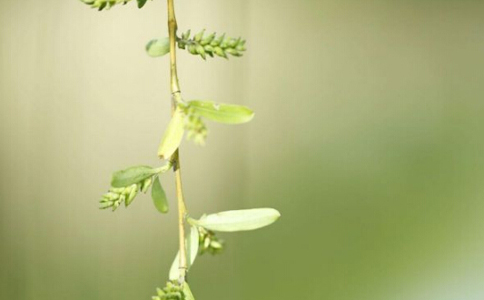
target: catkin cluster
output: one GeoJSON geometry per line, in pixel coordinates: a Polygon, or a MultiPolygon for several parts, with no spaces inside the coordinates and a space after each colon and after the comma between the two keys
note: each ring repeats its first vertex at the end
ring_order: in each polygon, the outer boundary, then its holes
{"type": "Polygon", "coordinates": [[[186,118],[184,127],[187,132],[187,139],[193,140],[195,144],[204,145],[208,134],[208,129],[205,123],[202,119],[200,115],[196,114],[193,108],[187,106],[185,109],[186,118]]]}
{"type": "Polygon", "coordinates": [[[185,294],[181,286],[175,281],[171,282],[167,282],[167,285],[163,289],[157,288],[157,296],[153,296],[151,300],[184,300],[186,299],[185,294]]]}
{"type": "Polygon", "coordinates": [[[238,57],[242,56],[244,51],[246,51],[245,45],[246,41],[240,38],[234,38],[226,37],[225,34],[218,37],[213,33],[205,35],[205,29],[196,34],[191,38],[190,37],[191,32],[189,30],[181,35],[183,36],[177,40],[178,47],[182,49],[187,49],[190,54],[199,55],[205,60],[207,55],[214,58],[214,55],[225,58],[229,58],[227,54],[238,57]]]}
{"type": "MultiPolygon", "coordinates": [[[[127,3],[131,1],[132,0],[80,0],[84,3],[91,6],[92,8],[96,8],[100,11],[106,8],[110,8],[118,4],[122,4],[124,5],[127,3]]],[[[138,8],[142,8],[146,3],[149,0],[136,0],[137,4],[138,4],[138,8]]]]}
{"type": "Polygon", "coordinates": [[[105,8],[110,8],[118,4],[125,4],[132,0],[80,0],[86,4],[90,5],[93,8],[97,8],[98,10],[102,10],[105,8]]]}
{"type": "Polygon", "coordinates": [[[212,255],[217,254],[223,251],[224,244],[224,240],[220,240],[216,237],[214,232],[206,229],[202,227],[198,227],[199,233],[199,248],[200,254],[209,253],[214,254],[212,255]]]}
{"type": "Polygon", "coordinates": [[[149,188],[153,182],[153,177],[150,177],[138,183],[130,185],[126,187],[117,188],[111,187],[107,193],[103,195],[100,201],[100,208],[103,209],[112,208],[113,212],[124,202],[126,207],[130,205],[139,192],[146,193],[149,188]]]}

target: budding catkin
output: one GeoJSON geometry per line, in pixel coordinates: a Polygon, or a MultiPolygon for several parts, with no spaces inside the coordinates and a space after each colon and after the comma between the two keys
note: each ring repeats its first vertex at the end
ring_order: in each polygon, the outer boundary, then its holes
{"type": "Polygon", "coordinates": [[[118,4],[123,4],[123,5],[131,1],[132,0],[80,0],[84,3],[90,6],[99,10],[100,11],[104,9],[104,8],[108,8],[108,9],[118,4]]]}
{"type": "Polygon", "coordinates": [[[216,33],[211,33],[205,36],[205,29],[190,38],[190,30],[186,31],[188,32],[182,33],[182,37],[177,40],[178,47],[181,49],[187,49],[190,54],[199,55],[205,60],[207,55],[211,57],[217,56],[225,58],[229,58],[227,54],[237,57],[242,56],[244,51],[246,51],[245,44],[246,41],[240,38],[235,38],[227,37],[223,34],[217,38],[216,33]]]}

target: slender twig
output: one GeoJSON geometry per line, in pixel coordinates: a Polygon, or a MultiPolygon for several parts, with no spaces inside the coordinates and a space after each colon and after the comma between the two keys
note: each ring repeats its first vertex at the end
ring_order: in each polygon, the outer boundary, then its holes
{"type": "MultiPolygon", "coordinates": [[[[176,194],[178,202],[179,232],[179,241],[180,263],[179,261],[180,275],[179,282],[182,283],[186,280],[187,265],[187,261],[185,223],[185,218],[187,213],[184,199],[182,186],[180,165],[179,150],[176,150],[171,159],[175,173],[176,189],[176,194]]],[[[176,107],[176,103],[181,101],[180,89],[178,81],[176,58],[176,39],[177,23],[175,15],[173,0],[167,0],[168,8],[168,22],[170,45],[170,59],[171,81],[171,90],[173,98],[172,101],[172,113],[176,107]]]]}

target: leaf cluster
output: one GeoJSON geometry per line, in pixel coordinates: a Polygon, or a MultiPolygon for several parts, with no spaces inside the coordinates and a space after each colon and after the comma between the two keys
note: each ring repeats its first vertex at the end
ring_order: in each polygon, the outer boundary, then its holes
{"type": "Polygon", "coordinates": [[[229,104],[216,103],[212,101],[193,100],[186,103],[182,102],[178,103],[177,107],[167,128],[164,134],[158,150],[158,156],[163,159],[168,159],[178,148],[183,138],[184,133],[188,131],[187,138],[192,139],[198,144],[204,145],[208,132],[208,130],[203,120],[206,119],[216,122],[226,124],[240,124],[248,122],[254,118],[254,111],[244,106],[229,104]]]}
{"type": "Polygon", "coordinates": [[[171,162],[166,165],[159,168],[154,168],[147,166],[136,166],[115,172],[112,177],[111,187],[107,193],[103,195],[100,201],[100,208],[103,209],[111,208],[114,212],[123,202],[127,208],[133,201],[139,192],[146,193],[151,186],[151,195],[155,206],[160,213],[168,213],[168,204],[166,196],[159,179],[159,174],[166,172],[171,166],[171,162]]]}
{"type": "MultiPolygon", "coordinates": [[[[187,222],[190,224],[190,233],[186,240],[187,251],[188,255],[189,268],[193,265],[197,257],[207,251],[213,254],[218,254],[223,250],[224,243],[219,241],[214,232],[235,232],[255,230],[268,226],[275,222],[279,219],[280,214],[277,210],[270,208],[259,208],[257,209],[250,209],[226,211],[208,215],[204,215],[199,219],[188,218],[187,222]]],[[[179,252],[175,258],[170,269],[169,280],[176,280],[179,276],[179,252]]]]}

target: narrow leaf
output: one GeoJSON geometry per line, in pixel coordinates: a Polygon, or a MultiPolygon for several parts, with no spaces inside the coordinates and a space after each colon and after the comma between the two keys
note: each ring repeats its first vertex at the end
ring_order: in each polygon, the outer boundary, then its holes
{"type": "Polygon", "coordinates": [[[275,222],[280,217],[280,213],[276,210],[271,208],[261,208],[259,209],[235,210],[222,212],[205,216],[198,220],[190,220],[195,224],[209,230],[218,231],[230,232],[254,230],[267,226],[275,222]]]}
{"type": "Polygon", "coordinates": [[[189,264],[189,268],[192,266],[198,254],[199,250],[199,241],[200,237],[199,236],[199,232],[196,226],[191,226],[190,233],[190,238],[188,243],[187,244],[187,250],[190,256],[189,264]]]}
{"type": "Polygon", "coordinates": [[[184,128],[185,116],[183,112],[178,107],[175,112],[165,132],[159,147],[158,152],[158,156],[162,159],[169,159],[179,146],[182,140],[184,132],[184,128]]]}
{"type": "Polygon", "coordinates": [[[169,39],[167,36],[166,38],[156,39],[151,40],[146,46],[146,50],[149,56],[154,57],[160,57],[165,55],[170,52],[170,46],[169,39]]]}
{"type": "Polygon", "coordinates": [[[127,169],[115,172],[112,176],[111,186],[117,188],[124,187],[141,182],[142,181],[157,173],[157,170],[151,167],[147,166],[135,166],[127,169]]]}
{"type": "Polygon", "coordinates": [[[187,282],[186,282],[184,283],[183,284],[183,293],[185,297],[183,298],[186,300],[195,300],[195,299],[187,282]]]}
{"type": "Polygon", "coordinates": [[[154,204],[157,209],[160,213],[167,213],[168,211],[168,203],[166,195],[161,185],[159,177],[156,177],[156,178],[153,183],[151,193],[154,204]]]}
{"type": "MultiPolygon", "coordinates": [[[[195,226],[191,226],[190,235],[186,240],[187,251],[190,258],[187,262],[190,268],[193,264],[198,254],[199,246],[199,234],[198,230],[195,226]]],[[[180,275],[179,270],[179,263],[180,253],[178,252],[174,260],[170,269],[169,276],[169,280],[178,280],[180,275]]]]}
{"type": "Polygon", "coordinates": [[[179,267],[179,259],[180,253],[178,252],[171,266],[169,273],[169,280],[178,280],[180,276],[179,267]]]}
{"type": "Polygon", "coordinates": [[[254,112],[250,109],[244,106],[235,105],[229,104],[220,104],[210,101],[203,101],[195,100],[189,102],[189,105],[194,111],[197,114],[213,121],[222,123],[231,124],[239,124],[248,122],[252,120],[254,116],[254,112]]]}

